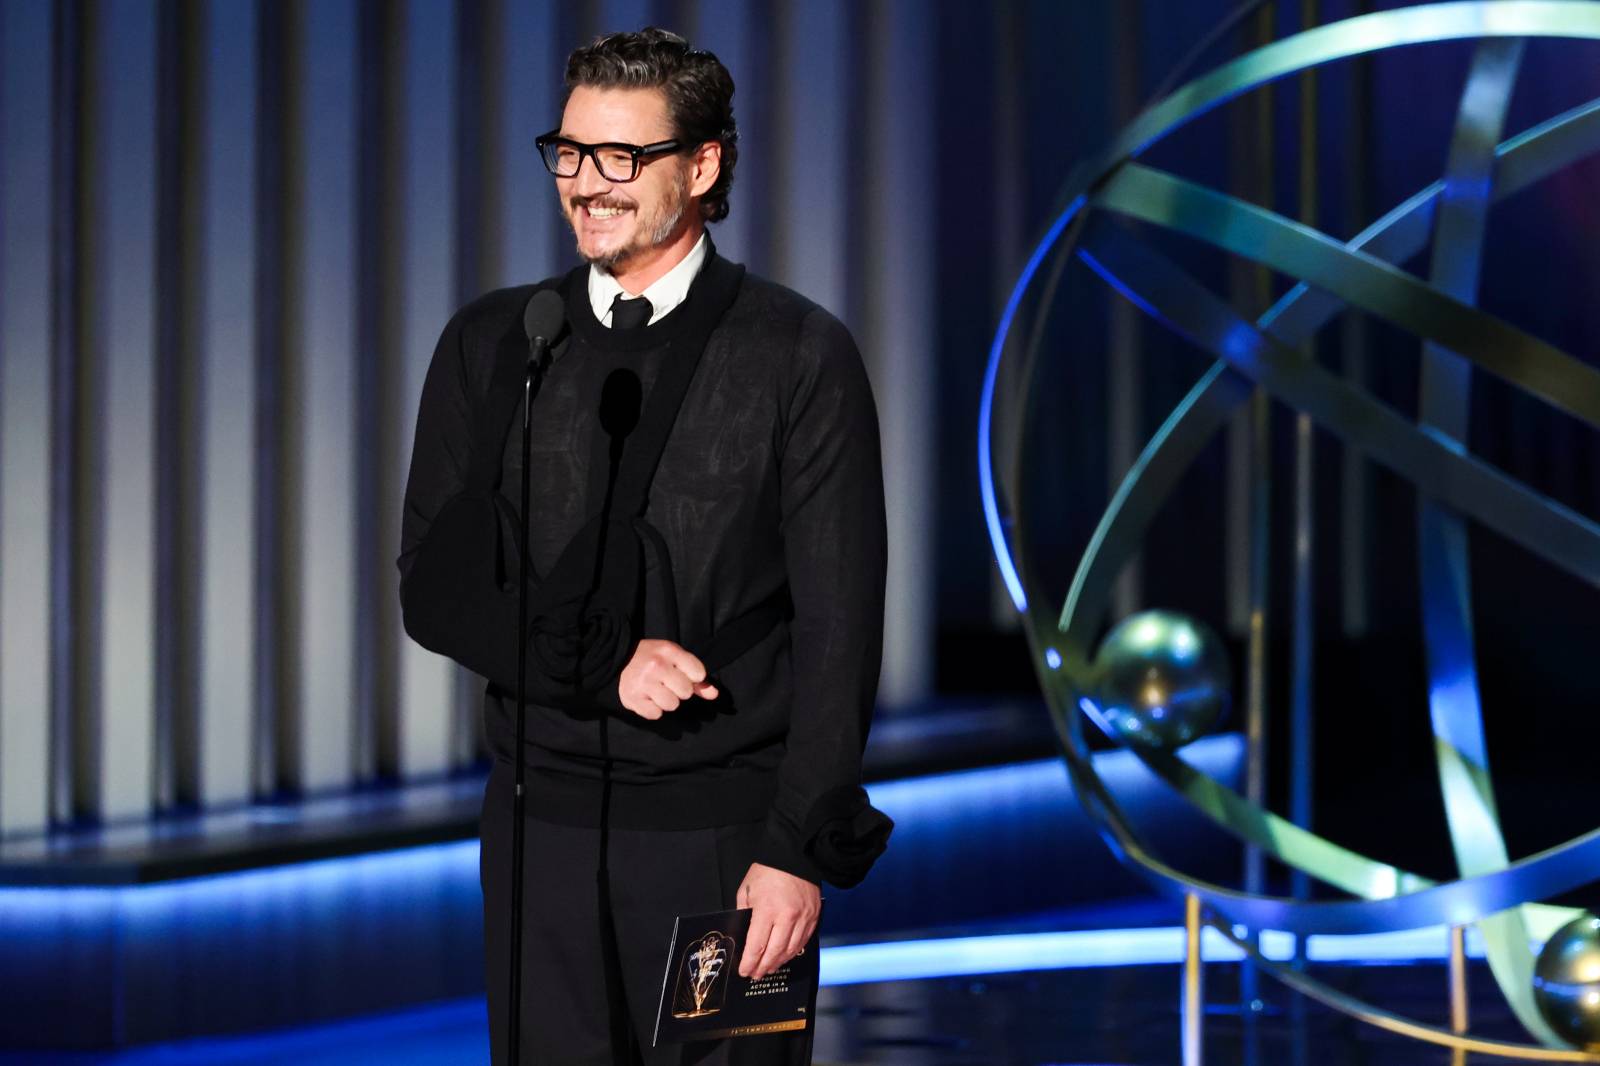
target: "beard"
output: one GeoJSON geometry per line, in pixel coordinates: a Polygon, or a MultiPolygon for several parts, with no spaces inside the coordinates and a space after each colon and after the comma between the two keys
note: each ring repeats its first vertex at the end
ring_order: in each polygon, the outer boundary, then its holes
{"type": "Polygon", "coordinates": [[[632,258],[669,242],[681,223],[688,206],[688,174],[681,170],[676,172],[665,193],[653,212],[644,215],[635,201],[614,196],[574,197],[561,207],[562,216],[577,237],[574,215],[583,206],[631,208],[635,214],[635,227],[632,239],[608,251],[591,253],[585,251],[580,240],[576,245],[578,255],[588,263],[608,273],[613,273],[632,258]]]}

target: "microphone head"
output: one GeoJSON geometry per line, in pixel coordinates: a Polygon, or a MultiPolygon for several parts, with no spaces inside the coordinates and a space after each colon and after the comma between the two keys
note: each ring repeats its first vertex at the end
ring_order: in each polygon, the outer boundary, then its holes
{"type": "Polygon", "coordinates": [[[603,431],[618,444],[632,432],[639,421],[642,405],[642,384],[637,374],[625,367],[612,370],[603,383],[599,412],[599,418],[603,431]]]}
{"type": "Polygon", "coordinates": [[[542,289],[534,294],[525,307],[523,319],[525,334],[531,343],[538,337],[552,343],[560,332],[565,322],[564,304],[560,295],[552,289],[542,289]]]}

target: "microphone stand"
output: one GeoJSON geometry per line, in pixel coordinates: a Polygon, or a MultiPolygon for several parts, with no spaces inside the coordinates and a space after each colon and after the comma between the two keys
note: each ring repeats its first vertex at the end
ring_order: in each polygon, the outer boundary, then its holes
{"type": "Polygon", "coordinates": [[[550,363],[550,347],[546,337],[530,337],[530,352],[525,372],[521,444],[518,623],[518,650],[515,766],[512,839],[511,968],[509,982],[508,1063],[512,1066],[520,1065],[520,1020],[522,963],[525,825],[526,798],[525,794],[526,670],[528,636],[529,536],[529,473],[531,430],[531,406],[550,363]]]}

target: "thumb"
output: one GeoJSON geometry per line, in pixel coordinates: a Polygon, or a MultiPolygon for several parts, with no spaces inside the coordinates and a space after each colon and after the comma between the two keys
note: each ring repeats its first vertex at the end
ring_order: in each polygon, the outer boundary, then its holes
{"type": "Polygon", "coordinates": [[[715,685],[708,681],[702,682],[694,683],[694,694],[703,699],[712,700],[717,698],[719,691],[715,685]]]}

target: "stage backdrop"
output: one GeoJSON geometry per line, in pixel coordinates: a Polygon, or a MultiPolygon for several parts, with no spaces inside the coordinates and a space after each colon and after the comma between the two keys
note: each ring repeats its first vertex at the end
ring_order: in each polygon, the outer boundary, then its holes
{"type": "Polygon", "coordinates": [[[933,627],[928,501],[932,426],[932,114],[921,102],[933,77],[933,34],[917,2],[647,3],[105,0],[91,3],[2,0],[0,10],[0,833],[11,835],[80,819],[134,819],[162,809],[440,774],[475,759],[478,686],[450,663],[410,644],[399,627],[395,570],[401,497],[421,381],[438,333],[455,306],[491,287],[537,280],[576,262],[532,138],[556,125],[565,54],[599,32],[661,22],[717,52],[734,72],[743,139],[730,219],[712,230],[722,252],[795,287],[848,320],[869,363],[883,424],[893,555],[883,700],[894,707],[927,694],[933,627]]]}
{"type": "MultiPolygon", "coordinates": [[[[546,277],[574,261],[531,138],[556,124],[562,58],[599,31],[662,23],[722,55],[735,74],[742,147],[730,218],[713,229],[723,251],[823,302],[851,325],[869,364],[883,423],[892,544],[883,713],[941,706],[927,697],[1037,691],[978,509],[974,427],[985,356],[1007,296],[1073,165],[1099,151],[1236,4],[1230,0],[611,0],[0,0],[0,836],[67,823],[442,774],[475,758],[477,698],[474,682],[400,633],[395,588],[399,505],[421,373],[451,309],[487,288],[546,277]]],[[[1319,430],[1298,450],[1293,417],[1276,409],[1258,436],[1240,419],[1183,481],[1118,587],[1113,614],[1159,605],[1203,617],[1233,641],[1236,694],[1255,690],[1277,720],[1288,703],[1291,550],[1304,531],[1318,547],[1310,584],[1317,700],[1356,712],[1320,736],[1315,760],[1363,802],[1328,805],[1331,834],[1358,847],[1402,828],[1382,808],[1397,787],[1432,792],[1416,610],[1415,494],[1319,430]],[[1248,685],[1241,640],[1253,616],[1265,622],[1264,683],[1248,685]],[[1250,595],[1251,559],[1267,558],[1269,580],[1250,595]],[[1296,458],[1311,458],[1314,489],[1300,493],[1296,458]]],[[[1441,173],[1472,46],[1420,48],[1327,68],[1228,104],[1152,150],[1147,161],[1348,237],[1441,173]]],[[[1063,591],[1111,491],[1205,361],[1074,267],[1042,339],[1051,356],[1035,394],[1042,559],[1063,591]]],[[[1592,793],[1594,594],[1530,564],[1493,537],[1473,535],[1474,592],[1497,776],[1529,801],[1507,810],[1516,852],[1551,842],[1592,793]]],[[[1496,210],[1489,226],[1482,305],[1584,359],[1600,348],[1592,298],[1600,282],[1599,161],[1590,159],[1496,210]]],[[[1489,379],[1474,388],[1473,451],[1583,514],[1600,514],[1600,445],[1592,433],[1489,379]]],[[[1404,412],[1416,406],[1416,343],[1351,315],[1311,353],[1404,412]]],[[[1506,128],[1516,132],[1600,93],[1600,67],[1570,41],[1530,43],[1506,128]]],[[[1266,39],[1396,1],[1304,0],[1263,4],[1198,56],[1201,71],[1266,39]]],[[[1264,310],[1289,281],[1176,241],[1162,247],[1243,309],[1264,310]]],[[[1271,793],[1296,776],[1279,744],[1269,744],[1271,793]]]]}

